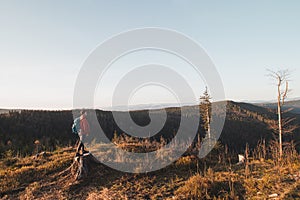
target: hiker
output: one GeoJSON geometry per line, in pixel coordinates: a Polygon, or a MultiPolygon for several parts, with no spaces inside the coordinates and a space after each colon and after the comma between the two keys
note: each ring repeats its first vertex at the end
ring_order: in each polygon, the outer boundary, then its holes
{"type": "Polygon", "coordinates": [[[80,149],[82,154],[89,153],[90,152],[86,151],[83,143],[84,142],[86,137],[89,135],[90,131],[89,123],[88,122],[86,118],[87,114],[87,112],[83,110],[80,112],[81,116],[75,119],[72,127],[72,131],[76,134],[78,134],[79,138],[79,144],[77,148],[76,155],[77,156],[81,155],[80,154],[80,149]]]}

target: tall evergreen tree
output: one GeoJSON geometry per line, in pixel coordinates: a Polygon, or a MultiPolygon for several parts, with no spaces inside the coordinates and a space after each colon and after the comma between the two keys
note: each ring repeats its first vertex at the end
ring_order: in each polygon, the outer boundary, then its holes
{"type": "Polygon", "coordinates": [[[200,96],[200,115],[203,122],[202,126],[205,131],[205,138],[209,140],[209,142],[212,138],[211,137],[211,130],[210,126],[211,118],[211,111],[212,105],[211,100],[211,96],[209,95],[207,87],[206,88],[202,96],[200,96]]]}

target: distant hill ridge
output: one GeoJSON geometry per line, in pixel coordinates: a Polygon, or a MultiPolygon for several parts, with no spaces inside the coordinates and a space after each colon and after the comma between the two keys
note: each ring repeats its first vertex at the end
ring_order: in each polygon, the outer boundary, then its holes
{"type": "MultiPolygon", "coordinates": [[[[285,102],[284,106],[282,107],[285,109],[291,109],[291,111],[290,112],[298,114],[300,114],[300,100],[291,100],[293,101],[289,101],[285,102]]],[[[256,104],[262,107],[274,109],[278,108],[277,107],[277,103],[259,103],[261,104],[256,104]]]]}
{"type": "MultiPolygon", "coordinates": [[[[23,110],[19,110],[16,112],[3,112],[7,114],[0,114],[0,152],[4,152],[12,147],[16,153],[20,151],[23,154],[31,154],[35,148],[34,141],[39,140],[43,148],[47,150],[52,150],[59,146],[67,146],[76,142],[77,136],[71,132],[71,127],[73,120],[72,111],[45,111],[23,110]]],[[[260,139],[269,139],[273,138],[272,132],[268,127],[268,123],[272,121],[277,120],[276,111],[268,107],[264,107],[247,103],[242,103],[231,101],[226,101],[227,106],[226,118],[220,141],[231,149],[237,151],[243,151],[247,142],[250,147],[254,147],[260,139]]],[[[162,112],[167,111],[168,116],[164,127],[155,137],[159,138],[161,136],[168,138],[172,138],[179,126],[180,122],[180,108],[176,107],[172,107],[164,109],[154,109],[156,117],[160,117],[162,112]]],[[[123,131],[116,125],[111,111],[96,110],[99,122],[107,137],[111,139],[115,132],[122,135],[123,131]]],[[[130,112],[133,119],[138,125],[146,125],[150,122],[148,110],[138,110],[130,112]]],[[[292,139],[300,142],[299,128],[294,135],[289,135],[283,137],[286,139],[292,139]]],[[[189,116],[194,115],[197,110],[196,106],[184,106],[184,108],[189,110],[189,116]]],[[[295,114],[291,113],[284,116],[292,116],[297,118],[296,123],[300,124],[300,114],[295,114]]],[[[200,121],[198,132],[204,137],[204,132],[200,121]]],[[[115,111],[113,112],[121,115],[125,112],[115,111]]],[[[94,124],[91,124],[92,132],[94,124]]]]}

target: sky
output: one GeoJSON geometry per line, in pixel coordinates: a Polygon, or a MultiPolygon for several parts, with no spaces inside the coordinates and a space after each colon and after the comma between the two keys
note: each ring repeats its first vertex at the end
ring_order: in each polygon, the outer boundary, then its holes
{"type": "MultiPolygon", "coordinates": [[[[26,1],[6,0],[0,0],[0,108],[51,109],[69,109],[73,107],[73,96],[76,79],[84,62],[93,50],[103,42],[115,35],[135,28],[154,27],[172,29],[188,36],[201,45],[213,61],[219,73],[223,83],[226,99],[251,102],[272,100],[276,98],[276,87],[267,75],[266,69],[278,70],[287,69],[291,70],[290,86],[292,90],[289,95],[291,99],[300,97],[300,36],[300,2],[295,0],[285,1],[268,0],[260,1],[200,1],[158,0],[148,1],[142,0],[120,1],[70,1],[30,0],[26,1]]],[[[153,86],[146,87],[132,95],[131,104],[165,103],[174,101],[174,95],[163,88],[153,86]]],[[[106,84],[103,88],[95,93],[95,104],[99,107],[105,107],[110,106],[110,95],[114,85],[109,82],[117,83],[120,76],[113,76],[108,74],[106,84]]],[[[174,63],[176,69],[182,72],[183,66],[173,60],[167,55],[158,56],[154,53],[145,52],[141,54],[132,55],[130,61],[123,61],[123,65],[127,64],[129,69],[136,59],[162,58],[167,63],[174,63]]],[[[206,84],[192,85],[196,96],[200,96],[204,89],[206,84]]],[[[193,75],[187,72],[186,76],[191,79],[193,75]]],[[[114,73],[119,72],[116,64],[114,73]]]]}

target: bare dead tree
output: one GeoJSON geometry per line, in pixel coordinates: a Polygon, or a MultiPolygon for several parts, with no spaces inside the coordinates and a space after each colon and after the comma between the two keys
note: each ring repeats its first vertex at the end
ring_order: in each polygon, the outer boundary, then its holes
{"type": "MultiPolygon", "coordinates": [[[[277,108],[278,122],[278,126],[279,146],[279,156],[280,160],[282,157],[282,137],[284,124],[286,127],[286,125],[291,123],[292,122],[288,119],[283,120],[282,117],[282,112],[283,114],[282,108],[284,104],[288,94],[289,90],[289,75],[290,75],[288,70],[280,70],[276,71],[268,70],[269,72],[269,76],[276,81],[277,91],[277,108]]],[[[289,132],[294,131],[291,129],[287,130],[286,128],[285,132],[289,132]]]]}

